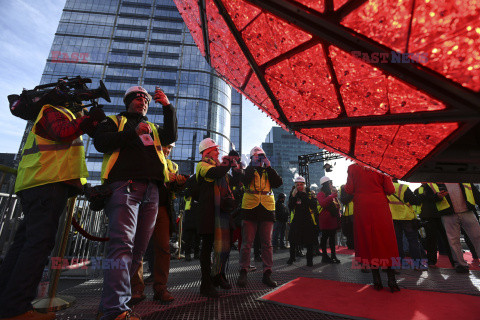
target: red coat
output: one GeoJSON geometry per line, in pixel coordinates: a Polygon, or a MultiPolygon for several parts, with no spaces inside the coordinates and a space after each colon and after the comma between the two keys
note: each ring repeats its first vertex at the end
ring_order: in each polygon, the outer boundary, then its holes
{"type": "Polygon", "coordinates": [[[395,189],[391,179],[387,176],[357,164],[349,165],[347,182],[345,186],[345,191],[354,195],[353,201],[354,205],[354,230],[355,252],[356,259],[366,259],[371,263],[375,264],[379,263],[383,266],[392,266],[392,258],[397,258],[399,255],[393,223],[392,217],[386,195],[394,194],[395,189]],[[380,259],[376,261],[371,259],[380,259]],[[383,258],[383,262],[379,260],[383,258]]]}
{"type": "Polygon", "coordinates": [[[335,204],[333,200],[337,198],[332,195],[326,196],[324,192],[320,191],[317,195],[317,199],[319,204],[323,209],[319,214],[319,226],[320,230],[335,230],[340,227],[339,222],[339,208],[335,204]],[[334,211],[332,212],[328,210],[334,211]]]}

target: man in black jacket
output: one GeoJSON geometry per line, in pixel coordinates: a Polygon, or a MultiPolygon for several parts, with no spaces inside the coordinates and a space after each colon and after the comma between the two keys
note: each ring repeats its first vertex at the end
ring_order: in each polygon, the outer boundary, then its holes
{"type": "Polygon", "coordinates": [[[275,251],[280,244],[280,249],[286,249],[285,242],[285,236],[287,221],[288,223],[289,213],[288,209],[285,204],[286,195],[284,193],[280,193],[276,202],[275,207],[275,218],[276,220],[274,225],[272,245],[275,251]]]}
{"type": "Polygon", "coordinates": [[[157,87],[154,99],[163,105],[164,125],[163,129],[148,121],[146,115],[151,97],[145,89],[139,86],[128,88],[123,98],[127,111],[114,116],[110,116],[99,125],[95,134],[94,145],[98,151],[104,153],[101,177],[111,188],[112,194],[105,207],[105,212],[109,219],[109,240],[106,258],[113,262],[110,269],[104,269],[104,282],[100,310],[103,315],[101,320],[122,319],[139,319],[126,304],[131,298],[130,276],[138,270],[155,224],[157,211],[166,211],[167,199],[167,192],[165,184],[169,178],[166,159],[162,151],[162,145],[167,145],[177,140],[177,122],[175,110],[164,93],[157,87]]]}

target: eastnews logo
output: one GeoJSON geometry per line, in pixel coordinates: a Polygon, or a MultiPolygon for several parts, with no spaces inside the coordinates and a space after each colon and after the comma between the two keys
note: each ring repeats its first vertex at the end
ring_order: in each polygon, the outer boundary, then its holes
{"type": "Polygon", "coordinates": [[[394,51],[389,52],[391,53],[377,52],[369,53],[357,51],[352,51],[351,54],[355,57],[367,63],[428,63],[428,57],[426,53],[401,53],[394,51]]]}
{"type": "Polygon", "coordinates": [[[89,265],[91,269],[104,269],[102,270],[110,269],[108,270],[118,269],[127,270],[127,264],[124,260],[120,259],[110,259],[98,258],[94,257],[90,259],[79,259],[73,258],[70,262],[67,258],[53,257],[51,259],[51,269],[60,269],[64,270],[79,269],[87,269],[89,265]]]}
{"type": "Polygon", "coordinates": [[[416,259],[406,258],[402,259],[399,257],[393,257],[390,259],[379,259],[375,258],[370,260],[357,258],[353,259],[351,269],[377,269],[380,267],[385,268],[390,267],[393,269],[403,269],[401,270],[413,269],[428,270],[428,259],[416,259]]]}

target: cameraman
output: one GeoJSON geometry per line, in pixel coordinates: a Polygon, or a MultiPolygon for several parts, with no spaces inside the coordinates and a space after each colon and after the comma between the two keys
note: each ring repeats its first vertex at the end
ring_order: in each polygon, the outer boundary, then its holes
{"type": "Polygon", "coordinates": [[[280,187],[283,183],[282,179],[274,169],[270,166],[270,162],[267,158],[264,151],[260,147],[256,146],[250,151],[251,161],[245,172],[243,179],[245,190],[242,203],[243,218],[242,229],[242,242],[240,258],[240,275],[237,281],[238,287],[245,287],[247,283],[247,271],[250,265],[250,255],[256,232],[258,227],[260,237],[262,252],[261,256],[263,261],[263,277],[262,282],[271,287],[276,287],[277,283],[271,279],[271,270],[273,263],[272,232],[275,219],[275,201],[272,189],[280,187]]]}
{"type": "Polygon", "coordinates": [[[18,228],[13,242],[0,268],[0,317],[8,319],[13,317],[33,319],[55,319],[55,313],[42,314],[34,311],[31,302],[36,297],[36,290],[42,276],[47,259],[54,246],[57,229],[68,198],[82,192],[88,174],[82,137],[84,133],[93,134],[97,123],[105,118],[103,110],[97,107],[92,108],[89,115],[80,114],[75,115],[67,108],[76,108],[80,106],[68,104],[54,106],[46,103],[42,108],[27,138],[19,165],[15,188],[23,209],[24,218],[18,228]]]}

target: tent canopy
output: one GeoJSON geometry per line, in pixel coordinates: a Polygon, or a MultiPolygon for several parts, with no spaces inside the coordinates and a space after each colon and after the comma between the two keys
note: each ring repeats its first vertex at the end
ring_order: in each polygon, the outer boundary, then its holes
{"type": "Polygon", "coordinates": [[[293,132],[301,139],[407,181],[480,181],[480,18],[480,1],[466,0],[297,0],[174,0],[202,54],[221,76],[285,129],[293,132]]]}

